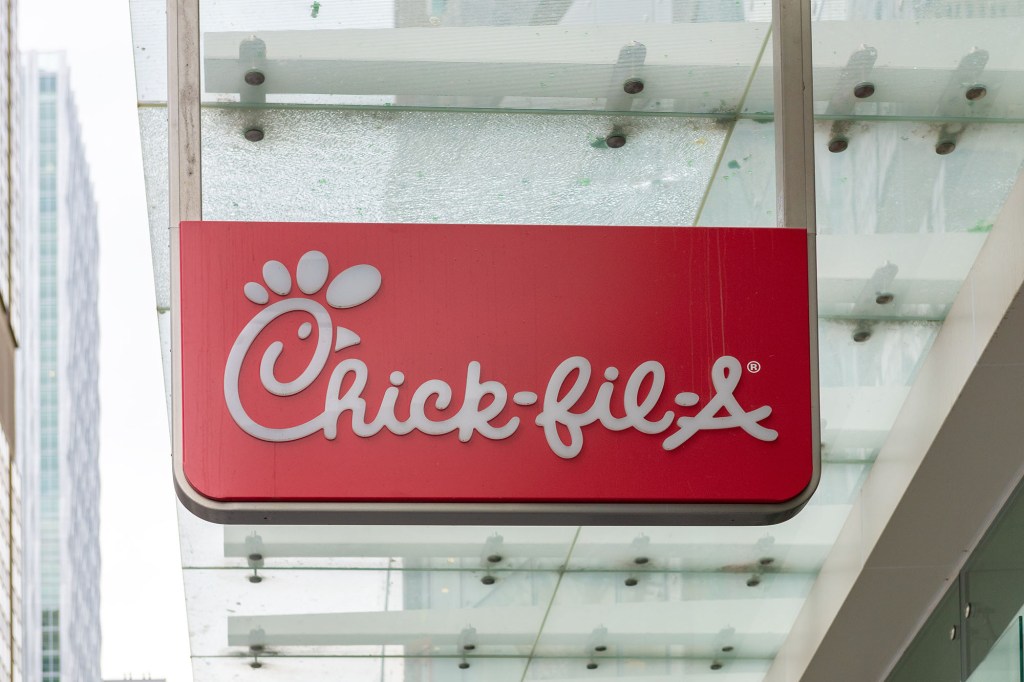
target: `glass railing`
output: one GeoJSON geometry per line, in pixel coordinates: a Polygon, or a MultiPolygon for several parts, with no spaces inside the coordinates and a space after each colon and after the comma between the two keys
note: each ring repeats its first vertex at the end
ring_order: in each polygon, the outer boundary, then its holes
{"type": "Polygon", "coordinates": [[[1021,682],[1024,678],[1024,616],[1018,615],[996,642],[985,658],[969,678],[967,682],[1021,682]]]}

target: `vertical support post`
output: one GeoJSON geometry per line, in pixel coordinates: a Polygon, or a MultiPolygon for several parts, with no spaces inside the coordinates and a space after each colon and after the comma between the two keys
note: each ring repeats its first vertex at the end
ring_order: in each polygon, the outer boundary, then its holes
{"type": "Polygon", "coordinates": [[[805,227],[810,235],[815,233],[815,214],[812,81],[810,0],[773,0],[772,34],[773,43],[777,205],[778,226],[805,227]]]}
{"type": "MultiPolygon", "coordinates": [[[[201,188],[200,85],[199,0],[167,0],[168,50],[168,66],[169,224],[171,291],[171,347],[172,450],[176,455],[181,453],[181,403],[180,322],[179,227],[181,221],[202,219],[201,188]]],[[[182,475],[180,457],[174,456],[175,478],[182,475]]]]}
{"type": "Polygon", "coordinates": [[[200,91],[199,0],[167,0],[168,42],[168,110],[169,142],[169,206],[171,229],[176,228],[182,220],[201,220],[200,119],[200,91]]]}
{"type": "Polygon", "coordinates": [[[773,70],[775,125],[777,224],[781,227],[801,227],[806,229],[808,244],[808,270],[810,365],[812,408],[812,445],[816,457],[820,457],[820,403],[818,379],[817,288],[815,187],[811,35],[811,0],[772,0],[773,70]]]}

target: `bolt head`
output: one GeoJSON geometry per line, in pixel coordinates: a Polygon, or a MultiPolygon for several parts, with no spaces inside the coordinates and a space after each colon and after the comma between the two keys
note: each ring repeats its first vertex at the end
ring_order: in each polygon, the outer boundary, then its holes
{"type": "Polygon", "coordinates": [[[458,664],[458,668],[464,670],[469,668],[470,664],[467,661],[463,661],[458,664]]]}
{"type": "Polygon", "coordinates": [[[468,651],[472,651],[476,648],[475,644],[468,643],[464,645],[463,646],[463,650],[468,651]]]}
{"type": "Polygon", "coordinates": [[[893,293],[879,293],[876,297],[876,304],[881,305],[886,305],[892,303],[895,297],[893,293]]]}
{"type": "Polygon", "coordinates": [[[638,565],[644,565],[648,563],[649,563],[649,558],[645,556],[641,556],[634,559],[634,563],[638,565]]]}
{"type": "Polygon", "coordinates": [[[262,85],[265,81],[265,74],[257,69],[253,69],[246,72],[244,79],[245,83],[251,86],[257,86],[262,85]]]}
{"type": "Polygon", "coordinates": [[[710,667],[711,670],[719,670],[723,667],[722,663],[716,661],[716,662],[712,663],[710,667]]]}
{"type": "Polygon", "coordinates": [[[635,578],[630,577],[632,578],[627,578],[624,582],[624,584],[628,587],[632,587],[637,585],[639,581],[635,578]]]}
{"type": "Polygon", "coordinates": [[[759,565],[764,566],[768,566],[773,564],[775,560],[773,557],[764,557],[758,560],[759,565]]]}
{"type": "Polygon", "coordinates": [[[263,555],[258,553],[254,553],[247,556],[248,560],[252,562],[258,562],[263,560],[263,555]]]}
{"type": "Polygon", "coordinates": [[[487,561],[490,563],[498,563],[502,561],[503,557],[498,554],[492,554],[487,557],[487,561]]]}
{"type": "Polygon", "coordinates": [[[485,585],[492,585],[496,582],[496,578],[493,576],[487,575],[481,578],[481,583],[485,585]]]}
{"type": "Polygon", "coordinates": [[[734,651],[734,647],[730,645],[726,645],[721,648],[721,651],[727,653],[734,651]]]}
{"type": "Polygon", "coordinates": [[[630,78],[624,82],[623,87],[624,92],[633,95],[640,93],[644,90],[644,83],[641,79],[635,78],[630,78]]]}
{"type": "Polygon", "coordinates": [[[746,585],[749,587],[755,587],[761,584],[761,579],[757,576],[753,576],[746,581],[746,585]]]}
{"type": "Polygon", "coordinates": [[[965,605],[964,612],[964,618],[970,618],[972,611],[972,605],[969,603],[965,605]]]}
{"type": "Polygon", "coordinates": [[[854,88],[854,96],[860,99],[864,99],[872,96],[875,92],[875,85],[870,82],[863,82],[858,84],[854,88]]]}
{"type": "Polygon", "coordinates": [[[252,669],[259,669],[263,667],[262,663],[258,661],[254,661],[249,664],[252,669]]]}
{"type": "Polygon", "coordinates": [[[955,142],[949,140],[938,142],[935,148],[936,153],[940,155],[946,155],[951,153],[955,150],[956,146],[955,142]]]}
{"type": "Polygon", "coordinates": [[[626,143],[626,139],[624,135],[618,133],[614,133],[606,137],[605,141],[607,146],[610,148],[622,148],[626,143]]]}
{"type": "Polygon", "coordinates": [[[260,129],[253,128],[245,131],[244,135],[245,139],[251,142],[256,142],[260,141],[264,139],[264,132],[260,129]]]}
{"type": "Polygon", "coordinates": [[[950,641],[956,640],[958,636],[958,629],[955,625],[951,627],[949,633],[949,637],[950,641]]]}
{"type": "Polygon", "coordinates": [[[848,147],[848,140],[844,138],[833,138],[828,144],[828,150],[833,153],[840,153],[846,151],[848,147]]]}
{"type": "Polygon", "coordinates": [[[248,577],[248,581],[251,583],[256,584],[260,583],[264,580],[261,576],[255,575],[253,575],[248,577]]]}
{"type": "Polygon", "coordinates": [[[599,645],[594,647],[594,651],[597,652],[603,652],[607,651],[607,646],[603,645],[599,645]]]}
{"type": "Polygon", "coordinates": [[[865,342],[870,339],[872,334],[869,330],[860,329],[854,332],[852,336],[853,341],[857,343],[861,343],[865,342]]]}
{"type": "Polygon", "coordinates": [[[598,668],[598,664],[594,662],[589,662],[585,667],[589,670],[593,670],[598,668]]]}
{"type": "Polygon", "coordinates": [[[965,93],[965,98],[970,101],[975,101],[984,98],[987,94],[987,88],[982,85],[976,85],[967,89],[965,93]]]}

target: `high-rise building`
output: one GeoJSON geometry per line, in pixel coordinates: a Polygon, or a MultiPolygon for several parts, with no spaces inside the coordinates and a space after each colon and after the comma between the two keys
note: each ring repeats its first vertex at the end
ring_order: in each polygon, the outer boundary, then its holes
{"type": "Polygon", "coordinates": [[[22,291],[20,250],[22,227],[19,212],[19,153],[18,118],[19,85],[15,26],[15,0],[0,0],[0,680],[10,681],[21,680],[21,615],[20,482],[15,399],[15,351],[19,342],[22,291]]]}
{"type": "Polygon", "coordinates": [[[23,75],[24,214],[28,228],[25,285],[26,328],[30,330],[19,360],[24,371],[27,420],[25,439],[23,488],[30,499],[24,513],[26,619],[25,680],[100,680],[99,572],[98,369],[97,267],[98,251],[96,210],[64,54],[26,54],[23,75]]]}

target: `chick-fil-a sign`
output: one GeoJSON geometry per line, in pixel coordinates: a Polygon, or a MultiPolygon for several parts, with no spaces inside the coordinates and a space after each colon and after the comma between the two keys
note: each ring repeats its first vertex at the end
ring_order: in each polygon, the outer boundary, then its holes
{"type": "Polygon", "coordinates": [[[191,497],[217,504],[297,503],[309,509],[350,504],[498,505],[594,508],[612,505],[720,505],[734,514],[745,505],[783,507],[806,496],[818,469],[813,445],[806,232],[790,229],[251,223],[182,223],[179,236],[180,392],[180,466],[191,497]]]}

